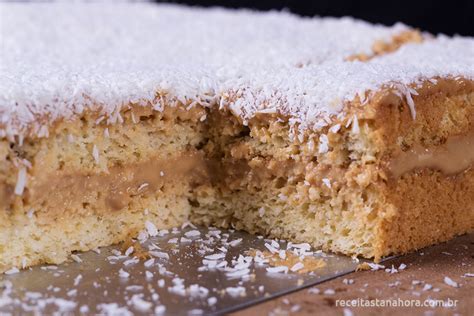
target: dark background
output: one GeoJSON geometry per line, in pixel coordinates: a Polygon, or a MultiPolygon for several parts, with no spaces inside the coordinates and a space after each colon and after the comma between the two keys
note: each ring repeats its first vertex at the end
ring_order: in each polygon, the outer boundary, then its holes
{"type": "Polygon", "coordinates": [[[242,7],[263,10],[278,9],[276,10],[286,9],[299,15],[310,16],[318,15],[323,16],[351,16],[372,22],[391,25],[398,21],[434,34],[441,33],[451,35],[456,34],[474,36],[474,0],[426,1],[387,0],[369,1],[318,0],[312,1],[299,0],[287,1],[274,0],[252,1],[239,1],[235,0],[219,1],[206,0],[196,1],[181,1],[158,1],[162,2],[169,2],[203,6],[216,6],[236,8],[242,7]]]}

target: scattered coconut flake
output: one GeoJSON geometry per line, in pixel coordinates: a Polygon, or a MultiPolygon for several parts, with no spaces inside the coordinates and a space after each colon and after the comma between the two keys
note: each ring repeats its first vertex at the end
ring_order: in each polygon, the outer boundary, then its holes
{"type": "Polygon", "coordinates": [[[227,287],[225,291],[232,297],[241,297],[246,295],[246,290],[244,287],[240,286],[236,287],[227,287]]]}
{"type": "Polygon", "coordinates": [[[354,283],[354,280],[352,279],[348,279],[344,278],[343,281],[344,284],[349,285],[350,285],[354,283]]]}
{"type": "Polygon", "coordinates": [[[76,296],[78,291],[76,290],[78,289],[73,289],[69,291],[65,294],[70,297],[76,296]]]}
{"type": "Polygon", "coordinates": [[[323,178],[322,181],[328,188],[331,188],[331,183],[329,179],[327,178],[323,178]]]}
{"type": "Polygon", "coordinates": [[[320,292],[321,291],[317,288],[310,288],[308,291],[309,294],[319,294],[320,292]]]}
{"type": "Polygon", "coordinates": [[[85,314],[89,313],[89,307],[86,305],[82,305],[79,310],[81,312],[79,313],[85,314]]]}
{"type": "Polygon", "coordinates": [[[191,297],[198,298],[205,298],[208,296],[209,292],[210,291],[206,288],[197,284],[193,284],[189,286],[188,291],[188,292],[191,297]]]}
{"type": "Polygon", "coordinates": [[[154,312],[155,315],[161,315],[165,313],[166,311],[166,307],[163,305],[159,305],[155,307],[154,312]]]}
{"type": "Polygon", "coordinates": [[[321,134],[319,138],[319,147],[318,152],[321,154],[327,153],[329,149],[329,142],[328,138],[326,134],[321,134]]]}
{"type": "Polygon", "coordinates": [[[178,242],[178,238],[172,238],[168,240],[168,243],[173,244],[179,243],[178,242]]]}
{"type": "Polygon", "coordinates": [[[215,253],[217,254],[213,254],[205,256],[205,259],[210,260],[217,260],[225,258],[226,254],[224,253],[215,253]]]}
{"type": "Polygon", "coordinates": [[[115,315],[132,316],[133,314],[125,307],[121,307],[116,303],[102,303],[97,306],[97,309],[103,313],[105,315],[115,315]]]}
{"type": "Polygon", "coordinates": [[[430,284],[425,284],[422,290],[424,291],[428,291],[432,289],[432,285],[430,284]]]}
{"type": "Polygon", "coordinates": [[[459,287],[459,284],[450,278],[446,276],[444,278],[444,283],[452,287],[456,287],[455,288],[459,287]]]}
{"type": "Polygon", "coordinates": [[[15,194],[21,196],[23,193],[26,186],[27,180],[27,170],[25,166],[20,166],[19,168],[16,185],[14,191],[15,194]]]}
{"type": "Polygon", "coordinates": [[[280,244],[276,241],[275,240],[271,240],[270,242],[272,246],[276,249],[279,249],[280,248],[280,244]]]}
{"type": "Polygon", "coordinates": [[[333,289],[328,289],[324,290],[323,294],[328,295],[333,295],[335,294],[335,290],[333,289]]]}
{"type": "Polygon", "coordinates": [[[281,250],[277,253],[279,254],[279,258],[283,260],[287,259],[286,258],[286,252],[285,250],[281,250]]]}
{"type": "Polygon", "coordinates": [[[119,272],[119,277],[122,278],[129,278],[130,274],[122,269],[120,269],[119,272]]]}
{"type": "Polygon", "coordinates": [[[4,272],[4,274],[9,275],[10,275],[14,274],[19,273],[20,270],[18,268],[14,267],[4,272]]]}
{"type": "Polygon", "coordinates": [[[411,115],[412,115],[412,119],[415,120],[416,118],[416,109],[415,104],[412,97],[410,92],[407,92],[405,96],[406,96],[407,103],[410,109],[411,115]]]}
{"type": "Polygon", "coordinates": [[[134,258],[129,259],[123,262],[123,265],[126,266],[132,265],[138,263],[140,260],[138,258],[134,257],[134,258]]]}
{"type": "Polygon", "coordinates": [[[99,157],[99,151],[96,145],[94,144],[93,146],[92,155],[94,159],[97,164],[100,162],[99,157]]]}
{"type": "Polygon", "coordinates": [[[82,263],[83,261],[79,256],[75,254],[71,254],[71,258],[76,262],[78,263],[82,263]]]}
{"type": "Polygon", "coordinates": [[[226,275],[229,278],[237,278],[249,275],[250,271],[251,270],[247,268],[247,269],[238,270],[230,272],[227,272],[226,275]]]}
{"type": "Polygon", "coordinates": [[[153,304],[150,302],[146,301],[141,298],[139,294],[136,294],[132,296],[131,300],[131,304],[138,310],[142,312],[146,312],[146,311],[150,310],[153,304]]]}
{"type": "Polygon", "coordinates": [[[134,252],[134,248],[135,247],[131,246],[127,248],[124,254],[124,255],[128,257],[129,256],[134,252]]]}
{"type": "Polygon", "coordinates": [[[52,301],[52,303],[56,305],[60,310],[61,311],[69,311],[73,309],[77,306],[77,303],[72,301],[67,300],[60,298],[54,298],[52,301]]]}
{"type": "Polygon", "coordinates": [[[144,266],[148,268],[154,265],[155,259],[153,258],[151,258],[149,259],[144,262],[144,266]]]}
{"type": "Polygon", "coordinates": [[[266,270],[269,273],[287,273],[289,269],[288,268],[287,266],[278,266],[274,267],[267,267],[266,270]]]}
{"type": "Polygon", "coordinates": [[[380,269],[384,269],[386,267],[383,265],[375,263],[367,262],[368,266],[370,267],[372,271],[376,271],[380,269]]]}
{"type": "Polygon", "coordinates": [[[159,251],[149,251],[148,253],[152,256],[156,257],[157,258],[168,260],[170,259],[168,258],[170,258],[168,253],[159,251]]]}
{"type": "Polygon", "coordinates": [[[189,238],[198,237],[201,235],[200,231],[198,230],[190,230],[192,231],[185,232],[185,234],[184,235],[189,238]]]}
{"type": "Polygon", "coordinates": [[[100,248],[95,248],[91,250],[97,254],[100,254],[101,252],[100,248]]]}
{"type": "Polygon", "coordinates": [[[264,247],[265,246],[272,254],[278,253],[278,249],[276,248],[271,244],[265,243],[264,247]]]}
{"type": "Polygon", "coordinates": [[[343,316],[351,316],[355,315],[353,313],[350,309],[346,308],[344,308],[343,311],[343,316]]]}
{"type": "Polygon", "coordinates": [[[147,270],[146,272],[145,270],[145,277],[148,279],[152,279],[153,277],[153,273],[147,270]]]}
{"type": "Polygon", "coordinates": [[[147,232],[143,230],[141,231],[140,231],[137,237],[138,240],[142,243],[143,243],[147,240],[149,236],[147,232]]]}
{"type": "Polygon", "coordinates": [[[295,313],[301,310],[301,306],[298,304],[294,304],[296,305],[291,306],[290,311],[291,313],[295,313]]]}
{"type": "Polygon", "coordinates": [[[384,271],[391,274],[398,273],[398,271],[394,266],[393,264],[391,267],[391,268],[384,269],[386,270],[384,271]]]}
{"type": "Polygon", "coordinates": [[[329,127],[329,132],[334,133],[334,134],[338,132],[340,130],[341,126],[341,124],[337,124],[333,125],[330,129],[329,127]]]}
{"type": "Polygon", "coordinates": [[[292,272],[296,272],[304,268],[304,264],[301,262],[297,262],[297,263],[293,265],[290,269],[292,272]]]}
{"type": "Polygon", "coordinates": [[[73,285],[76,286],[79,284],[82,279],[83,278],[81,274],[78,275],[74,278],[73,285]]]}
{"type": "Polygon", "coordinates": [[[352,130],[351,128],[352,133],[357,134],[361,133],[360,132],[359,124],[358,119],[356,115],[353,116],[352,125],[352,130]]]}
{"type": "Polygon", "coordinates": [[[231,240],[233,241],[229,242],[229,244],[231,247],[235,247],[241,243],[242,242],[242,238],[238,238],[240,239],[231,240]]]}
{"type": "Polygon", "coordinates": [[[211,297],[207,299],[207,302],[209,306],[214,306],[217,302],[217,298],[215,297],[211,297]]]}
{"type": "Polygon", "coordinates": [[[35,211],[32,207],[31,209],[29,209],[27,213],[27,217],[31,219],[32,218],[33,218],[35,211]]]}
{"type": "Polygon", "coordinates": [[[158,235],[158,230],[155,225],[151,222],[147,220],[146,222],[145,220],[145,228],[149,236],[154,237],[158,235]]]}

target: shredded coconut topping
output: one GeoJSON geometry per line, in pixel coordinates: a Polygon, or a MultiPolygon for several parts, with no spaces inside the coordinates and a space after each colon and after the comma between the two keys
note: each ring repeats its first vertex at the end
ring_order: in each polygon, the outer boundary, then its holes
{"type": "Polygon", "coordinates": [[[415,117],[412,92],[407,85],[429,78],[452,76],[474,77],[473,62],[473,39],[440,37],[422,44],[406,45],[396,52],[364,63],[346,61],[352,54],[369,53],[376,40],[390,41],[393,36],[409,29],[401,23],[389,28],[347,18],[301,18],[286,12],[259,13],[246,10],[203,9],[145,3],[74,3],[38,3],[34,4],[2,3],[0,7],[2,45],[0,71],[0,134],[11,138],[28,133],[47,137],[49,124],[60,118],[71,118],[89,109],[100,111],[107,123],[121,122],[120,109],[131,103],[142,105],[150,104],[157,110],[163,110],[163,100],[172,105],[184,104],[187,108],[199,104],[205,106],[217,105],[227,108],[246,122],[257,113],[281,113],[290,116],[290,124],[305,128],[319,128],[328,124],[328,118],[342,111],[344,102],[386,85],[394,86],[405,97],[415,117]]]}

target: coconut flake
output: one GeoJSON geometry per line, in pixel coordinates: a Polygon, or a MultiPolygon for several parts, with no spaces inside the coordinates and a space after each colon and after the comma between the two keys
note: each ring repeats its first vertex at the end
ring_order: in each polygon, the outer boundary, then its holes
{"type": "Polygon", "coordinates": [[[322,181],[324,184],[325,185],[329,188],[331,188],[331,183],[329,179],[325,178],[323,178],[322,181]]]}
{"type": "Polygon", "coordinates": [[[21,166],[18,172],[16,185],[14,191],[15,194],[21,196],[23,193],[27,183],[27,170],[25,166],[21,166]]]}
{"type": "Polygon", "coordinates": [[[9,275],[10,275],[14,274],[19,273],[20,270],[18,268],[14,267],[4,272],[4,274],[9,275]]]}
{"type": "Polygon", "coordinates": [[[129,278],[130,274],[122,269],[120,269],[119,272],[119,277],[122,278],[129,278]]]}
{"type": "Polygon", "coordinates": [[[99,151],[96,145],[94,144],[93,146],[92,155],[96,163],[99,164],[100,160],[99,153],[99,151]]]}
{"type": "Polygon", "coordinates": [[[185,232],[185,234],[184,235],[189,238],[198,237],[201,235],[201,232],[197,230],[190,230],[192,231],[185,232]]]}
{"type": "Polygon", "coordinates": [[[321,134],[319,140],[319,147],[318,151],[320,154],[327,153],[329,148],[329,142],[328,138],[326,134],[321,134]]]}
{"type": "Polygon", "coordinates": [[[455,288],[459,287],[459,284],[458,283],[454,281],[450,278],[446,276],[444,278],[444,283],[452,287],[456,287],[455,288]]]}
{"type": "Polygon", "coordinates": [[[246,295],[246,290],[244,287],[240,286],[236,287],[228,287],[225,289],[226,293],[230,295],[232,297],[241,297],[246,295]]]}
{"type": "Polygon", "coordinates": [[[267,267],[266,270],[269,273],[287,273],[289,269],[288,268],[287,266],[278,266],[274,267],[267,267]]]}
{"type": "Polygon", "coordinates": [[[356,115],[353,116],[352,125],[352,130],[351,128],[352,133],[357,134],[361,133],[360,132],[360,129],[358,119],[356,115]]]}
{"type": "Polygon", "coordinates": [[[290,269],[292,272],[296,272],[304,268],[304,264],[301,262],[297,262],[297,263],[293,265],[290,269]]]}
{"type": "Polygon", "coordinates": [[[149,236],[153,237],[158,235],[158,230],[155,225],[151,222],[150,221],[146,221],[145,224],[145,228],[149,236]]]}
{"type": "Polygon", "coordinates": [[[72,254],[71,257],[74,261],[78,263],[82,263],[83,261],[78,255],[74,254],[72,254]]]}

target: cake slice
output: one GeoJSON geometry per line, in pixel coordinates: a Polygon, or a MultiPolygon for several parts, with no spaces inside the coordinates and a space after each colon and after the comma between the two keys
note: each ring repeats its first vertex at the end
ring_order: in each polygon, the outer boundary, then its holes
{"type": "Polygon", "coordinates": [[[169,228],[190,221],[197,224],[236,228],[268,236],[309,243],[320,249],[378,259],[388,254],[407,252],[474,229],[474,175],[471,169],[474,114],[474,39],[433,37],[399,24],[389,28],[347,18],[301,18],[281,12],[259,13],[244,10],[202,9],[140,3],[66,5],[55,3],[23,4],[0,4],[2,52],[0,72],[0,270],[43,263],[61,263],[73,252],[89,250],[155,232],[154,228],[169,228]]]}

